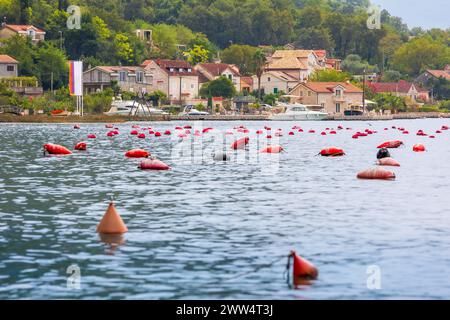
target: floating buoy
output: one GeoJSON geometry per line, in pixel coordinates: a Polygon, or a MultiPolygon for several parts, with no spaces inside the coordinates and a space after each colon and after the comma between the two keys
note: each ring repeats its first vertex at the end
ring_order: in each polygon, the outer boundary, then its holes
{"type": "Polygon", "coordinates": [[[140,128],[140,126],[136,124],[137,125],[132,125],[133,130],[134,129],[136,129],[140,128]]]}
{"type": "Polygon", "coordinates": [[[258,130],[257,129],[256,134],[262,134],[263,132],[263,130],[258,130]]]}
{"type": "Polygon", "coordinates": [[[357,134],[355,134],[353,135],[352,136],[353,139],[358,139],[359,137],[359,135],[357,134]]]}
{"type": "Polygon", "coordinates": [[[438,134],[442,133],[439,129],[438,131],[437,129],[436,134],[438,134]]]}
{"type": "Polygon", "coordinates": [[[148,134],[152,135],[152,134],[156,133],[154,131],[150,129],[148,132],[148,134]]]}
{"type": "Polygon", "coordinates": [[[400,166],[400,163],[394,159],[389,157],[385,157],[377,160],[377,164],[383,166],[400,166]]]}
{"type": "Polygon", "coordinates": [[[300,128],[299,130],[298,128],[298,132],[304,132],[304,130],[300,128]]]}
{"type": "Polygon", "coordinates": [[[445,125],[442,125],[441,130],[449,130],[449,126],[445,125]]]}
{"type": "Polygon", "coordinates": [[[383,143],[376,148],[398,148],[401,144],[402,146],[403,142],[399,140],[394,140],[396,141],[388,141],[383,143]]]}
{"type": "Polygon", "coordinates": [[[218,161],[227,161],[229,160],[229,156],[224,152],[215,152],[213,156],[213,160],[218,161]]]}
{"type": "Polygon", "coordinates": [[[433,135],[431,135],[428,137],[434,139],[436,137],[433,135]]]}
{"type": "Polygon", "coordinates": [[[287,134],[290,135],[294,135],[294,132],[291,131],[287,134]]]}
{"type": "Polygon", "coordinates": [[[279,153],[283,151],[284,150],[281,146],[277,145],[273,145],[275,146],[268,146],[260,150],[262,151],[259,152],[264,153],[279,153]]]}
{"type": "Polygon", "coordinates": [[[75,124],[73,128],[76,129],[80,129],[80,125],[76,124],[75,124]]]}
{"type": "Polygon", "coordinates": [[[271,135],[267,135],[266,138],[268,139],[272,139],[272,136],[271,135]]]}
{"type": "Polygon", "coordinates": [[[338,125],[337,129],[340,130],[344,129],[342,125],[338,125]]]}
{"type": "Polygon", "coordinates": [[[87,138],[91,139],[95,139],[96,137],[96,135],[94,134],[89,134],[88,133],[87,138]]]}
{"type": "Polygon", "coordinates": [[[323,149],[320,151],[320,155],[323,156],[329,156],[333,157],[337,156],[341,156],[345,155],[345,153],[343,149],[335,147],[328,147],[330,148],[323,149]]]}
{"type": "MultiPolygon", "coordinates": [[[[309,281],[317,279],[318,275],[318,271],[316,267],[312,263],[305,259],[299,256],[295,251],[291,251],[290,256],[289,254],[288,259],[293,259],[293,270],[292,275],[293,279],[293,283],[295,286],[303,284],[309,284],[309,281]]],[[[288,266],[289,268],[289,261],[288,266]]]]}
{"type": "Polygon", "coordinates": [[[73,153],[70,150],[63,146],[55,144],[48,143],[43,146],[44,150],[44,155],[46,153],[58,155],[68,155],[73,153]]]}
{"type": "Polygon", "coordinates": [[[161,161],[157,159],[148,159],[144,160],[140,163],[139,168],[145,170],[169,170],[170,168],[168,165],[161,161]]]}
{"type": "Polygon", "coordinates": [[[207,128],[204,128],[202,131],[202,133],[207,133],[212,130],[214,129],[210,127],[207,128]]]}
{"type": "Polygon", "coordinates": [[[231,144],[231,148],[234,149],[240,149],[245,148],[245,147],[249,142],[249,137],[244,137],[235,141],[231,144]]]}
{"type": "Polygon", "coordinates": [[[170,130],[166,130],[164,133],[164,135],[171,135],[171,131],[170,130]]]}
{"type": "Polygon", "coordinates": [[[113,128],[113,124],[107,124],[106,123],[105,128],[113,128]]]}
{"type": "Polygon", "coordinates": [[[380,168],[373,168],[360,172],[357,174],[357,178],[362,179],[376,179],[387,180],[391,180],[395,179],[395,175],[393,172],[380,168]]]}
{"type": "Polygon", "coordinates": [[[140,133],[137,137],[141,139],[145,139],[146,135],[144,133],[140,133]]]}
{"type": "Polygon", "coordinates": [[[192,129],[192,126],[190,125],[186,125],[182,128],[187,129],[192,129]]]}
{"type": "Polygon", "coordinates": [[[155,132],[154,136],[156,137],[160,137],[161,135],[161,133],[157,131],[158,132],[155,132]]]}
{"type": "Polygon", "coordinates": [[[176,125],[175,130],[181,130],[184,129],[180,126],[177,126],[176,125]]]}
{"type": "Polygon", "coordinates": [[[84,142],[79,142],[75,145],[74,149],[79,151],[83,151],[87,150],[87,144],[84,142]]]}
{"type": "Polygon", "coordinates": [[[401,133],[405,134],[409,134],[409,131],[405,130],[401,133]]]}
{"type": "Polygon", "coordinates": [[[111,201],[103,217],[97,227],[97,232],[105,234],[119,234],[126,233],[128,230],[122,219],[116,210],[113,202],[111,201]]]}
{"type": "Polygon", "coordinates": [[[424,152],[425,150],[425,146],[422,144],[415,144],[413,147],[413,151],[416,152],[424,152]]]}
{"type": "Polygon", "coordinates": [[[130,133],[130,135],[138,135],[138,130],[132,130],[130,133]]]}
{"type": "Polygon", "coordinates": [[[337,134],[337,132],[333,130],[332,130],[328,133],[331,134],[337,134]]]}
{"type": "Polygon", "coordinates": [[[132,158],[136,158],[149,157],[150,155],[150,153],[145,150],[141,149],[134,149],[127,151],[125,154],[126,157],[132,158]]]}
{"type": "Polygon", "coordinates": [[[324,135],[322,136],[326,135],[326,133],[324,130],[322,133],[321,131],[321,135],[324,135]]]}
{"type": "Polygon", "coordinates": [[[275,133],[275,136],[277,137],[281,137],[284,135],[282,133],[278,131],[278,132],[275,133]]]}
{"type": "Polygon", "coordinates": [[[387,148],[380,148],[377,153],[377,159],[387,158],[390,157],[390,154],[387,148]]]}
{"type": "Polygon", "coordinates": [[[315,133],[315,130],[311,129],[307,132],[310,133],[315,133]]]}
{"type": "Polygon", "coordinates": [[[390,130],[388,128],[384,128],[385,131],[390,130]]]}
{"type": "Polygon", "coordinates": [[[108,137],[112,137],[116,135],[114,131],[109,131],[107,134],[108,137]]]}

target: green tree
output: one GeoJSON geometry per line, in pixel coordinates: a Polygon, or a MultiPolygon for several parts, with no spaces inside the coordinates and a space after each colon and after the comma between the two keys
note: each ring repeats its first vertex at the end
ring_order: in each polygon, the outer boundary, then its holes
{"type": "Polygon", "coordinates": [[[236,90],[231,80],[224,76],[222,76],[205,84],[204,84],[200,90],[200,95],[203,97],[214,96],[227,98],[231,98],[236,94],[236,90]]]}
{"type": "Polygon", "coordinates": [[[344,82],[349,80],[350,79],[350,75],[349,74],[345,72],[341,72],[334,69],[323,69],[325,70],[320,70],[315,72],[315,73],[310,76],[309,80],[313,82],[344,82]]]}
{"type": "Polygon", "coordinates": [[[343,60],[341,65],[343,70],[350,73],[351,74],[355,75],[359,75],[363,74],[364,70],[368,73],[373,72],[377,72],[378,70],[376,66],[372,66],[367,62],[362,60],[360,56],[354,54],[350,54],[343,60]]]}
{"type": "Polygon", "coordinates": [[[300,32],[298,39],[294,42],[297,47],[318,50],[323,49],[333,52],[335,44],[328,29],[324,28],[316,27],[304,29],[300,32]]]}
{"type": "Polygon", "coordinates": [[[435,40],[428,36],[423,36],[425,37],[416,38],[398,48],[395,53],[392,60],[392,65],[398,70],[411,76],[416,76],[426,69],[442,69],[446,64],[450,62],[450,48],[447,46],[435,40]]]}
{"type": "Polygon", "coordinates": [[[261,77],[264,71],[266,63],[266,57],[262,50],[258,49],[255,53],[254,55],[255,67],[255,71],[258,81],[258,99],[261,100],[261,77]]]}
{"type": "Polygon", "coordinates": [[[247,45],[240,45],[234,44],[229,47],[223,50],[221,54],[222,61],[225,63],[237,65],[243,75],[250,75],[255,73],[256,71],[255,55],[258,49],[258,48],[247,45]]]}
{"type": "Polygon", "coordinates": [[[63,52],[59,49],[50,44],[44,44],[37,49],[35,62],[36,66],[36,70],[35,74],[40,79],[44,89],[48,89],[52,87],[56,89],[61,87],[68,83],[68,70],[67,59],[63,52]]]}
{"type": "Polygon", "coordinates": [[[396,82],[400,80],[402,76],[401,73],[395,70],[388,70],[384,72],[382,76],[382,82],[396,82]]]}
{"type": "Polygon", "coordinates": [[[202,46],[198,45],[194,45],[193,48],[192,48],[182,54],[186,57],[188,62],[192,65],[197,65],[195,64],[203,63],[208,61],[209,52],[202,46]]]}
{"type": "Polygon", "coordinates": [[[393,95],[390,93],[383,93],[379,94],[376,94],[374,98],[375,101],[381,109],[386,110],[390,110],[395,113],[396,112],[401,112],[406,111],[406,106],[405,99],[401,97],[393,95]]]}

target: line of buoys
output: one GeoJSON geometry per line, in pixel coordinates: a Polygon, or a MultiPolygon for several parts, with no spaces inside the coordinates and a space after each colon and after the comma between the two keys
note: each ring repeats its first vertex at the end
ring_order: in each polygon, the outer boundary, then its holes
{"type": "Polygon", "coordinates": [[[235,141],[231,144],[231,148],[234,149],[240,149],[245,148],[245,147],[249,142],[249,137],[244,137],[235,141]]]}
{"type": "Polygon", "coordinates": [[[362,179],[376,179],[387,180],[391,180],[395,179],[395,175],[393,172],[380,168],[372,168],[365,170],[357,174],[357,178],[362,179]]]}
{"type": "Polygon", "coordinates": [[[309,284],[309,280],[314,280],[318,278],[318,269],[310,262],[304,258],[300,257],[295,251],[291,251],[288,257],[288,263],[287,265],[289,269],[289,259],[293,258],[293,272],[292,270],[293,283],[295,286],[305,284],[309,284]]]}
{"type": "Polygon", "coordinates": [[[87,146],[86,142],[79,142],[75,145],[74,149],[79,151],[83,151],[87,150],[87,146]]]}
{"type": "Polygon", "coordinates": [[[68,155],[73,153],[70,150],[63,146],[55,144],[49,143],[45,144],[44,143],[43,149],[44,147],[44,154],[47,153],[57,155],[68,155]]]}
{"type": "Polygon", "coordinates": [[[169,170],[170,168],[170,166],[169,166],[160,160],[158,159],[146,159],[141,162],[138,168],[145,170],[169,170]]]}
{"type": "Polygon", "coordinates": [[[114,205],[113,201],[111,201],[103,217],[97,227],[97,232],[105,234],[118,234],[127,233],[128,229],[120,216],[117,212],[114,205]]]}
{"type": "Polygon", "coordinates": [[[147,151],[142,149],[134,149],[127,151],[125,154],[126,157],[132,158],[136,158],[149,157],[150,155],[151,154],[147,151]]]}
{"type": "Polygon", "coordinates": [[[397,148],[402,145],[403,145],[403,142],[399,140],[395,140],[393,141],[387,141],[379,145],[377,148],[397,148]]]}
{"type": "Polygon", "coordinates": [[[394,159],[390,157],[385,157],[377,160],[377,164],[383,166],[395,166],[399,167],[400,165],[400,163],[394,159]]]}
{"type": "Polygon", "coordinates": [[[413,147],[413,151],[416,152],[424,152],[425,150],[425,146],[422,144],[415,144],[413,147]]]}
{"type": "Polygon", "coordinates": [[[345,155],[345,153],[343,149],[335,147],[330,147],[328,148],[322,149],[319,154],[322,156],[326,156],[326,157],[330,156],[332,157],[341,156],[345,155]]]}
{"type": "Polygon", "coordinates": [[[279,153],[283,151],[284,149],[279,145],[275,145],[271,146],[268,146],[260,150],[261,153],[279,153]]]}

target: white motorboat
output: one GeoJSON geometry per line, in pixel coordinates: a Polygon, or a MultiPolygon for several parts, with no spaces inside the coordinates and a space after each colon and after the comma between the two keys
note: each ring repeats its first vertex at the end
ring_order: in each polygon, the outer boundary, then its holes
{"type": "Polygon", "coordinates": [[[285,110],[283,113],[273,114],[269,117],[269,120],[281,120],[285,121],[292,120],[321,120],[325,119],[328,115],[326,112],[320,111],[314,111],[310,109],[318,107],[316,106],[310,106],[297,103],[295,104],[284,104],[285,110]]]}
{"type": "Polygon", "coordinates": [[[138,102],[133,100],[116,100],[112,102],[111,107],[109,111],[104,113],[106,115],[122,115],[126,116],[130,115],[137,116],[143,116],[153,115],[167,115],[168,113],[163,111],[159,109],[154,108],[145,106],[138,102]]]}
{"type": "Polygon", "coordinates": [[[196,109],[194,105],[186,105],[183,110],[183,112],[179,113],[179,116],[202,116],[209,115],[209,113],[205,111],[200,111],[196,109]]]}

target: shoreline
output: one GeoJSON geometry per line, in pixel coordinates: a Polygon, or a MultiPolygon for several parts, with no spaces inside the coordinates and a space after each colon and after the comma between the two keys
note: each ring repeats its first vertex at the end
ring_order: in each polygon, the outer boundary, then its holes
{"type": "MultiPolygon", "coordinates": [[[[270,121],[267,115],[224,115],[194,116],[156,115],[149,117],[110,116],[100,115],[70,116],[29,115],[22,116],[11,114],[0,114],[0,123],[87,123],[120,123],[140,121],[193,121],[197,120],[212,121],[259,121],[263,120],[270,121]]],[[[410,119],[437,118],[450,118],[450,113],[422,112],[424,113],[403,113],[390,115],[376,116],[369,115],[367,116],[330,116],[322,121],[378,121],[410,119]]]]}

